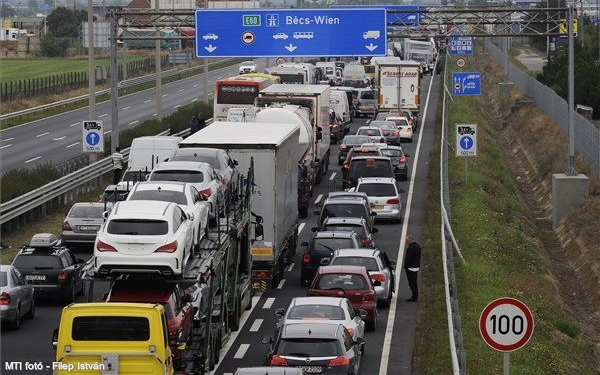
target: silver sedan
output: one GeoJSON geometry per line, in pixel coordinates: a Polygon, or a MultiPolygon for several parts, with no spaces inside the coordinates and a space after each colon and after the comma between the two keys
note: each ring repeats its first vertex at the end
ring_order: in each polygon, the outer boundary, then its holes
{"type": "Polygon", "coordinates": [[[23,277],[17,269],[9,265],[0,265],[0,315],[2,322],[8,322],[12,328],[16,329],[20,328],[22,318],[33,318],[35,313],[34,289],[30,283],[26,283],[23,277]]]}

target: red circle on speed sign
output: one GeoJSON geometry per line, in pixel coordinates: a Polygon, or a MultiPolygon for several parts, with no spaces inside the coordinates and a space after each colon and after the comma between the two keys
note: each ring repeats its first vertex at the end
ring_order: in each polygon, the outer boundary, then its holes
{"type": "Polygon", "coordinates": [[[496,350],[504,352],[509,352],[519,349],[527,343],[531,337],[534,329],[534,322],[532,313],[526,305],[520,301],[516,299],[508,297],[503,297],[490,302],[484,309],[481,314],[479,322],[479,330],[485,342],[491,347],[496,350]]]}

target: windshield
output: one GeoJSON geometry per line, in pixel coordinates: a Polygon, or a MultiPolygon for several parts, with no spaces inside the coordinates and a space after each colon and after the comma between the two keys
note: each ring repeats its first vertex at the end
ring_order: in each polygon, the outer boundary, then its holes
{"type": "Polygon", "coordinates": [[[341,349],[337,339],[311,339],[306,338],[302,339],[283,339],[281,340],[277,351],[278,355],[287,356],[314,357],[333,357],[341,354],[341,349]]]}
{"type": "Polygon", "coordinates": [[[217,104],[253,104],[254,100],[258,95],[259,89],[257,85],[228,84],[219,84],[218,88],[217,97],[217,104]]]}
{"type": "Polygon", "coordinates": [[[400,157],[401,155],[401,151],[396,149],[381,149],[381,151],[384,156],[391,157],[400,157]]]}
{"type": "Polygon", "coordinates": [[[160,190],[148,190],[136,191],[130,196],[129,200],[152,200],[159,201],[172,202],[181,205],[187,205],[187,200],[185,194],[181,192],[169,190],[160,190]]]}
{"type": "Polygon", "coordinates": [[[161,170],[153,172],[150,176],[150,181],[177,181],[184,182],[199,183],[204,181],[203,177],[203,173],[199,171],[189,171],[181,170],[183,171],[173,170],[161,170]]]}
{"type": "Polygon", "coordinates": [[[313,245],[313,250],[320,251],[327,250],[331,251],[342,248],[355,248],[353,241],[349,238],[319,238],[314,240],[313,245]]]}
{"type": "Polygon", "coordinates": [[[168,224],[166,221],[158,220],[127,219],[116,219],[110,221],[108,224],[107,232],[111,234],[130,235],[163,235],[168,233],[168,224]]]}
{"type": "Polygon", "coordinates": [[[150,326],[148,318],[144,317],[116,316],[86,316],[84,317],[74,317],[72,327],[72,339],[78,341],[147,341],[150,337],[150,326]]]}
{"type": "Polygon", "coordinates": [[[328,204],[324,207],[323,218],[328,217],[365,217],[365,207],[361,204],[341,204],[328,204]]]}
{"type": "Polygon", "coordinates": [[[359,129],[357,133],[359,135],[376,136],[380,136],[381,134],[379,130],[380,129],[359,129]]]}
{"type": "Polygon", "coordinates": [[[35,268],[42,269],[62,269],[62,265],[60,261],[59,257],[50,255],[21,255],[17,256],[12,265],[18,269],[31,269],[35,268]]]}
{"type": "Polygon", "coordinates": [[[379,269],[376,260],[372,258],[362,257],[347,257],[337,257],[332,260],[332,265],[343,265],[360,266],[365,267],[367,271],[379,271],[379,269]]]}
{"type": "Polygon", "coordinates": [[[141,171],[131,171],[125,172],[124,177],[123,175],[122,181],[127,182],[125,181],[136,182],[141,181],[145,181],[145,177],[148,173],[145,172],[140,170],[141,171]]]}
{"type": "Polygon", "coordinates": [[[287,316],[287,319],[304,319],[308,320],[313,319],[321,319],[340,320],[344,320],[345,316],[344,312],[342,308],[338,306],[326,305],[299,305],[291,308],[287,316]]]}
{"type": "Polygon", "coordinates": [[[350,165],[349,174],[352,177],[393,177],[393,172],[391,168],[391,162],[388,160],[364,159],[358,160],[354,159],[350,165]]]}
{"type": "Polygon", "coordinates": [[[345,290],[349,289],[354,290],[361,290],[368,289],[367,285],[363,277],[359,275],[353,274],[322,274],[317,283],[317,289],[323,289],[323,290],[340,288],[345,290]]]}
{"type": "Polygon", "coordinates": [[[366,235],[364,227],[359,225],[341,224],[337,224],[333,225],[327,225],[323,227],[322,231],[340,231],[349,232],[353,231],[355,232],[360,236],[364,236],[366,235]]]}
{"type": "Polygon", "coordinates": [[[347,145],[361,145],[365,143],[371,143],[371,139],[369,137],[365,136],[348,136],[343,139],[343,140],[342,144],[347,145]]]}
{"type": "Polygon", "coordinates": [[[368,183],[361,183],[358,187],[358,192],[362,192],[366,194],[370,197],[378,197],[376,196],[382,197],[397,196],[397,192],[394,185],[387,183],[383,184],[383,183],[374,184],[368,183]]]}
{"type": "Polygon", "coordinates": [[[304,75],[300,74],[278,74],[281,80],[281,83],[290,84],[304,84],[304,75]]]}
{"type": "Polygon", "coordinates": [[[67,216],[73,218],[102,218],[103,213],[105,209],[103,205],[97,206],[74,206],[70,211],[67,216]]]}

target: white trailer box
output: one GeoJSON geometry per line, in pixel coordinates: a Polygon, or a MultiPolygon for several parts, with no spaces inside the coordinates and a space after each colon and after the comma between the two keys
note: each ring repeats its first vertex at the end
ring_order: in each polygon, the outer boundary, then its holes
{"type": "Polygon", "coordinates": [[[415,61],[402,61],[384,62],[377,64],[377,86],[379,91],[378,106],[379,110],[406,109],[419,112],[420,108],[420,99],[419,95],[420,81],[420,63],[415,61]]]}

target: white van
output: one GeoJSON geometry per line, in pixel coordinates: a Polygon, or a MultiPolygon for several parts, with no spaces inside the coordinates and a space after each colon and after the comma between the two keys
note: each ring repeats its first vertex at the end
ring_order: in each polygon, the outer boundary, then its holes
{"type": "Polygon", "coordinates": [[[333,109],[337,115],[341,118],[344,125],[346,126],[351,123],[350,112],[350,106],[348,102],[348,97],[346,92],[338,90],[330,90],[330,109],[333,109]]]}
{"type": "Polygon", "coordinates": [[[328,82],[332,81],[336,84],[340,84],[342,78],[339,69],[336,69],[336,65],[335,62],[322,62],[318,61],[320,62],[316,62],[316,67],[322,69],[323,73],[325,77],[328,82]]]}
{"type": "Polygon", "coordinates": [[[121,181],[144,181],[146,175],[150,173],[155,165],[170,158],[178,148],[179,144],[184,138],[176,136],[145,136],[133,139],[129,154],[128,167],[123,176],[121,181]]]}

